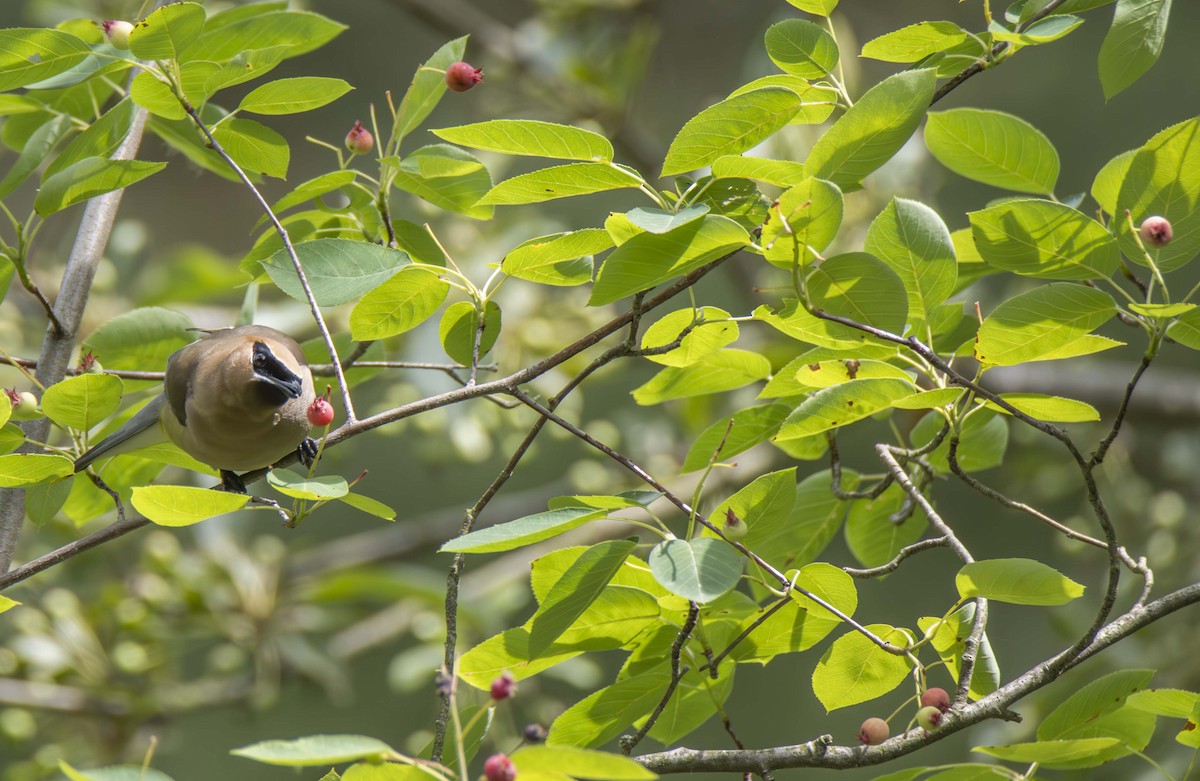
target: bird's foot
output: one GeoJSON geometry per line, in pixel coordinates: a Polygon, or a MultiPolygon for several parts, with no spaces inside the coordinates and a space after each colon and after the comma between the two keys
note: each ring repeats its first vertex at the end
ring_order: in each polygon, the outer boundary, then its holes
{"type": "Polygon", "coordinates": [[[301,463],[306,467],[310,467],[314,464],[319,451],[319,447],[317,441],[310,437],[306,437],[302,443],[298,446],[297,451],[298,457],[301,463]]]}
{"type": "Polygon", "coordinates": [[[232,493],[248,494],[245,482],[236,472],[224,470],[220,470],[220,474],[222,481],[222,486],[221,490],[232,493]]]}

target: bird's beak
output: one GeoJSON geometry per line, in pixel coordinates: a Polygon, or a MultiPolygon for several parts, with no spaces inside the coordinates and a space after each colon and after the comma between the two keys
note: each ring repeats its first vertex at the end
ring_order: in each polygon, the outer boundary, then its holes
{"type": "Polygon", "coordinates": [[[263,343],[257,343],[254,348],[256,359],[261,357],[261,361],[257,360],[254,367],[254,374],[256,379],[266,382],[278,389],[290,399],[300,398],[304,389],[302,379],[277,358],[263,343]]]}

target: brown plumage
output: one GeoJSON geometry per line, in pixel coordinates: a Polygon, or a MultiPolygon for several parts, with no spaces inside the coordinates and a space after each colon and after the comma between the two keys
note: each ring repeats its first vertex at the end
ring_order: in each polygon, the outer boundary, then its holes
{"type": "Polygon", "coordinates": [[[160,441],[164,435],[192,457],[221,471],[227,487],[244,491],[233,472],[265,468],[300,448],[302,457],[306,455],[310,425],[305,411],[315,397],[311,375],[299,345],[289,336],[266,326],[251,325],[213,332],[174,353],[167,362],[163,394],[148,404],[123,426],[79,458],[74,466],[77,473],[99,458],[117,454],[160,441]]]}

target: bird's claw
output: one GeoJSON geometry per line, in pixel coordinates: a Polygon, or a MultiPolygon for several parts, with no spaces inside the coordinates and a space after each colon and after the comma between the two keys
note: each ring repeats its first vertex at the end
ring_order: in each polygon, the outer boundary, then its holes
{"type": "Polygon", "coordinates": [[[315,462],[319,450],[318,443],[312,437],[306,437],[297,449],[298,458],[303,465],[310,468],[315,462]]]}
{"type": "Polygon", "coordinates": [[[248,494],[246,485],[240,475],[233,471],[220,470],[220,474],[222,481],[222,485],[221,490],[232,493],[248,494]]]}

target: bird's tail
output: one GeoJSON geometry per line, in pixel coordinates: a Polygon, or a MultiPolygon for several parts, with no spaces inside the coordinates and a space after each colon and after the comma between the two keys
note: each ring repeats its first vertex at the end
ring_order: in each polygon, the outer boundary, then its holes
{"type": "Polygon", "coordinates": [[[144,406],[118,429],[79,457],[74,463],[74,472],[81,472],[98,459],[132,451],[153,444],[165,438],[159,423],[160,415],[166,404],[166,397],[160,394],[144,406]]]}

